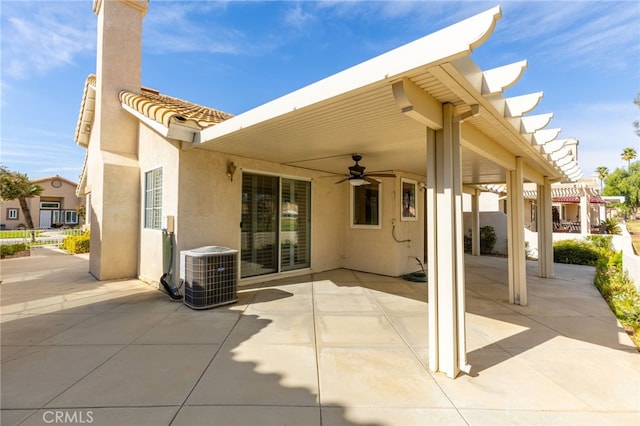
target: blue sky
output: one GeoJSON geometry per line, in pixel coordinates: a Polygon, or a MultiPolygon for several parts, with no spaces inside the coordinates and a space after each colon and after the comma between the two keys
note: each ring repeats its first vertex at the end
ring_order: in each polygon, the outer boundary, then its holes
{"type": "MultiPolygon", "coordinates": [[[[453,2],[294,1],[246,2],[152,0],[144,22],[142,83],[169,95],[234,114],[238,114],[287,93],[499,4],[504,14],[491,38],[473,53],[474,61],[484,70],[526,59],[529,65],[521,80],[505,93],[509,96],[541,91],[546,95],[533,113],[555,113],[549,128],[562,127],[560,138],[575,137],[580,141],[579,164],[587,177],[601,164],[612,170],[626,165],[619,157],[624,147],[633,147],[640,153],[640,139],[634,134],[632,121],[640,119],[640,109],[632,103],[640,88],[640,4],[637,0],[616,2],[553,1],[453,2]]],[[[85,153],[73,141],[84,82],[89,74],[95,72],[96,18],[92,11],[92,1],[0,1],[1,30],[0,133],[0,163],[12,170],[23,172],[33,179],[57,174],[77,182],[85,153]]]]}

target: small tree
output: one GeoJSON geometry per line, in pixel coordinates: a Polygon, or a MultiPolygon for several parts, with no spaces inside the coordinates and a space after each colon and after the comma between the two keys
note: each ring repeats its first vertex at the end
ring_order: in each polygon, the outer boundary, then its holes
{"type": "Polygon", "coordinates": [[[31,235],[33,241],[35,241],[35,235],[33,221],[27,199],[38,196],[44,191],[44,188],[34,183],[28,179],[27,175],[22,173],[11,171],[4,166],[0,166],[0,198],[7,201],[18,200],[22,211],[24,215],[26,224],[28,229],[32,230],[31,235]]]}
{"type": "Polygon", "coordinates": [[[631,160],[633,160],[637,158],[637,153],[635,149],[631,148],[627,147],[629,148],[624,148],[624,149],[621,155],[621,159],[625,161],[627,161],[628,165],[627,170],[629,171],[631,160]]]}
{"type": "Polygon", "coordinates": [[[601,191],[602,193],[603,187],[603,183],[604,179],[608,176],[609,172],[608,168],[604,166],[600,166],[595,169],[596,173],[597,172],[599,180],[600,180],[601,191]]]}

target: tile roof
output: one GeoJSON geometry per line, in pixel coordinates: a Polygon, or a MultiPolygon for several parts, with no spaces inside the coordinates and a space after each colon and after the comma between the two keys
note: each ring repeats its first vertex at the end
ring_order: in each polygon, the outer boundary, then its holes
{"type": "Polygon", "coordinates": [[[156,90],[143,87],[139,93],[135,93],[128,91],[121,91],[119,97],[121,102],[149,118],[168,127],[170,122],[171,118],[176,117],[181,121],[192,122],[202,129],[212,126],[233,117],[233,115],[217,110],[199,105],[176,98],[161,94],[156,90]]]}
{"type": "Polygon", "coordinates": [[[88,143],[91,127],[93,123],[95,108],[96,76],[95,74],[90,74],[85,81],[78,119],[76,125],[74,140],[80,145],[86,147],[88,143]]]}

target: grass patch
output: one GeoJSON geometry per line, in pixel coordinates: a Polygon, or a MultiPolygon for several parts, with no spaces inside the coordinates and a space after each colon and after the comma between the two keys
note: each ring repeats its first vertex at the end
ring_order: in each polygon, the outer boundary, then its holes
{"type": "MultiPolygon", "coordinates": [[[[0,233],[0,239],[6,239],[31,238],[31,230],[2,230],[0,233]]],[[[35,233],[37,237],[45,231],[37,230],[35,233]]]]}
{"type": "Polygon", "coordinates": [[[626,224],[628,232],[631,234],[632,244],[636,255],[640,255],[640,221],[635,220],[633,221],[628,221],[626,224]]]}

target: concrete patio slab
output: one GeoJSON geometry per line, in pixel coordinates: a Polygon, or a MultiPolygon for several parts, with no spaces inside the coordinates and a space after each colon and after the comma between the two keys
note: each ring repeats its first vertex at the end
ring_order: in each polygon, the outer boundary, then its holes
{"type": "Polygon", "coordinates": [[[217,350],[218,345],[129,345],[96,369],[85,376],[72,387],[47,404],[46,408],[67,407],[117,407],[174,406],[182,404],[201,376],[217,350]]]}
{"type": "Polygon", "coordinates": [[[529,306],[509,305],[505,258],[466,256],[467,350],[471,371],[454,380],[428,370],[428,284],[340,269],[239,287],[237,303],[203,311],[192,310],[139,280],[96,281],[88,273],[87,256],[73,256],[41,249],[29,258],[3,260],[0,293],[2,425],[49,425],[53,415],[81,417],[95,425],[366,425],[370,426],[559,424],[574,425],[640,425],[640,355],[592,284],[594,268],[556,264],[556,279],[538,279],[535,262],[527,262],[529,306]]]}

